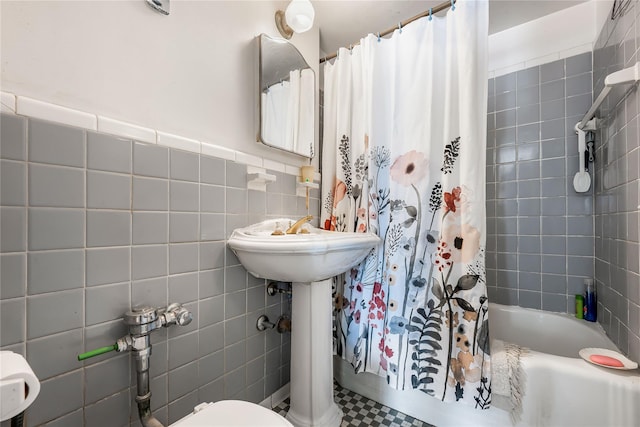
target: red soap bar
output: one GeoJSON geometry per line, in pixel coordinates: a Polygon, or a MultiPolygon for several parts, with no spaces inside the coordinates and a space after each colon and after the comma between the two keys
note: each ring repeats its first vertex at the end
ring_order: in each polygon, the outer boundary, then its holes
{"type": "Polygon", "coordinates": [[[623,363],[617,359],[608,356],[600,355],[590,355],[589,357],[592,362],[602,365],[610,366],[615,367],[624,367],[623,363]]]}

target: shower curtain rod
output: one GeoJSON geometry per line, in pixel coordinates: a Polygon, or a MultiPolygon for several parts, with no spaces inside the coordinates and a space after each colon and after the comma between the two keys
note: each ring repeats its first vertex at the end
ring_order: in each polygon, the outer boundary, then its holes
{"type": "MultiPolygon", "coordinates": [[[[456,0],[450,0],[439,4],[428,10],[399,23],[400,27],[404,27],[410,23],[418,19],[432,15],[449,8],[453,6],[456,2],[456,0]]],[[[388,35],[394,32],[399,27],[395,26],[377,34],[381,37],[388,35]]],[[[322,58],[319,60],[320,64],[335,58],[337,57],[337,52],[322,58]]],[[[357,42],[351,46],[356,46],[361,43],[357,42]]]]}

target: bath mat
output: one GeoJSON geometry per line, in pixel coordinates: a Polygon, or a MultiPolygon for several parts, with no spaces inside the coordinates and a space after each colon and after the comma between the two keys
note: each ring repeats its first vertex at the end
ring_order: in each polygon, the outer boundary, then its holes
{"type": "Polygon", "coordinates": [[[492,388],[492,405],[509,412],[514,425],[521,419],[522,409],[522,400],[524,395],[526,376],[520,359],[528,353],[529,349],[514,344],[495,339],[491,341],[492,388]]]}

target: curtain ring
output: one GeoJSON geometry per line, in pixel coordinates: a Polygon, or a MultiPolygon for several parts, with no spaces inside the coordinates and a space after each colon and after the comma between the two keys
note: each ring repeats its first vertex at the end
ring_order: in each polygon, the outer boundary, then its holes
{"type": "Polygon", "coordinates": [[[377,41],[380,42],[381,40],[380,32],[378,32],[377,37],[377,41]]]}
{"type": "Polygon", "coordinates": [[[399,33],[401,34],[402,32],[402,25],[400,21],[398,24],[399,33]]]}
{"type": "Polygon", "coordinates": [[[456,7],[455,6],[455,0],[451,0],[451,10],[454,11],[455,11],[456,7]]]}
{"type": "Polygon", "coordinates": [[[351,43],[349,47],[350,55],[352,54],[353,45],[351,43]]]}
{"type": "Polygon", "coordinates": [[[429,21],[432,21],[432,8],[430,8],[429,11],[429,21]]]}

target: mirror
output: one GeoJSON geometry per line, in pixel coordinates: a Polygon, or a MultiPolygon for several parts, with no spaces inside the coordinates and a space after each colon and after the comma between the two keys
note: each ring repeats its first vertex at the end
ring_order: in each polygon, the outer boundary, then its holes
{"type": "Polygon", "coordinates": [[[314,156],[315,126],[314,120],[315,114],[315,74],[296,47],[284,39],[277,39],[261,34],[258,38],[259,62],[259,92],[260,96],[259,107],[259,115],[260,119],[258,140],[266,145],[311,158],[314,156]]]}

